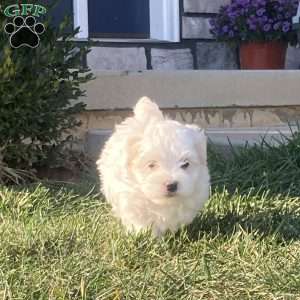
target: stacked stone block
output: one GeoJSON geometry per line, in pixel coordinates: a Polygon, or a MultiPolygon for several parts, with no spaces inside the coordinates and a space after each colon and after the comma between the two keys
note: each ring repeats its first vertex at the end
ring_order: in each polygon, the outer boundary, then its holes
{"type": "MultiPolygon", "coordinates": [[[[239,69],[238,58],[238,49],[227,44],[216,42],[210,32],[209,19],[216,15],[221,5],[229,4],[230,0],[180,0],[181,32],[181,37],[180,42],[176,43],[168,42],[142,41],[110,42],[100,41],[93,46],[91,51],[87,57],[87,64],[94,70],[122,70],[131,71],[154,70],[176,70],[209,69],[224,70],[226,69],[239,69]]],[[[288,51],[286,68],[291,69],[299,69],[300,65],[300,53],[299,49],[289,47],[288,51]]]]}

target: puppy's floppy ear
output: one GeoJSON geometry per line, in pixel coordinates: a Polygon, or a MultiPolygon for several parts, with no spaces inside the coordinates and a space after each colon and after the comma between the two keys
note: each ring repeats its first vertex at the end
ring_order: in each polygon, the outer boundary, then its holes
{"type": "Polygon", "coordinates": [[[200,162],[205,165],[207,165],[207,138],[205,134],[204,129],[199,128],[197,125],[184,125],[188,128],[193,131],[194,143],[196,148],[200,159],[200,162]]]}
{"type": "Polygon", "coordinates": [[[133,159],[138,156],[139,152],[139,145],[140,137],[138,136],[130,136],[132,137],[128,137],[124,144],[124,150],[122,154],[122,161],[124,169],[129,170],[131,166],[132,162],[133,159]]]}
{"type": "Polygon", "coordinates": [[[163,115],[159,108],[157,104],[152,101],[147,97],[142,97],[137,103],[134,109],[134,113],[135,117],[139,122],[146,123],[151,119],[154,119],[160,121],[164,119],[163,115]]]}
{"type": "Polygon", "coordinates": [[[143,129],[135,118],[128,118],[120,124],[116,126],[119,138],[119,143],[121,143],[120,149],[122,150],[118,159],[120,161],[124,171],[128,169],[130,162],[134,156],[138,155],[138,148],[139,142],[143,135],[143,129]]]}

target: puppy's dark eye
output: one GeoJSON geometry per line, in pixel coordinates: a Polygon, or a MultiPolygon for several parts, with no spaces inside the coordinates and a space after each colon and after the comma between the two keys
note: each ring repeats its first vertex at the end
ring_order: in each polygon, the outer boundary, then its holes
{"type": "Polygon", "coordinates": [[[152,162],[148,163],[147,167],[150,169],[152,169],[156,168],[157,164],[156,162],[152,162]]]}
{"type": "Polygon", "coordinates": [[[182,170],[183,169],[187,169],[189,167],[190,163],[189,162],[185,162],[185,163],[181,165],[182,170]]]}

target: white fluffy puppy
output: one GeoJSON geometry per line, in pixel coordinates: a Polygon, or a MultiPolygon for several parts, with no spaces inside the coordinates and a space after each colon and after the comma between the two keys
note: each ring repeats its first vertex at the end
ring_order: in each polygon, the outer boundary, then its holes
{"type": "Polygon", "coordinates": [[[134,109],[134,115],[115,127],[117,128],[105,145],[97,164],[102,184],[102,190],[108,202],[112,205],[113,211],[121,220],[128,230],[138,231],[151,228],[154,235],[158,236],[168,230],[175,232],[181,225],[190,224],[209,196],[209,176],[206,151],[207,143],[205,133],[194,125],[184,125],[172,120],[165,119],[157,105],[144,96],[136,105],[134,109]]]}

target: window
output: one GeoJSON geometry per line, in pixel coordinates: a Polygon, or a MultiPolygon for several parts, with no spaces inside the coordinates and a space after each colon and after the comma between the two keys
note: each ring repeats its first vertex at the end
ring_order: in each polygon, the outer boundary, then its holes
{"type": "Polygon", "coordinates": [[[149,22],[150,13],[149,0],[117,0],[101,1],[89,0],[88,3],[89,29],[89,36],[92,37],[127,38],[150,38],[150,20],[149,22]]]}
{"type": "Polygon", "coordinates": [[[80,31],[76,38],[124,38],[128,39],[135,38],[179,42],[179,0],[111,0],[107,1],[91,0],[85,1],[81,0],[63,0],[67,2],[73,1],[74,21],[74,27],[80,26],[80,31]]]}
{"type": "MultiPolygon", "coordinates": [[[[55,5],[53,10],[51,14],[52,19],[52,23],[55,25],[57,25],[63,20],[66,15],[72,15],[73,7],[73,0],[64,0],[60,1],[55,5]]],[[[53,0],[43,0],[39,3],[48,5],[53,4],[53,0]]]]}

